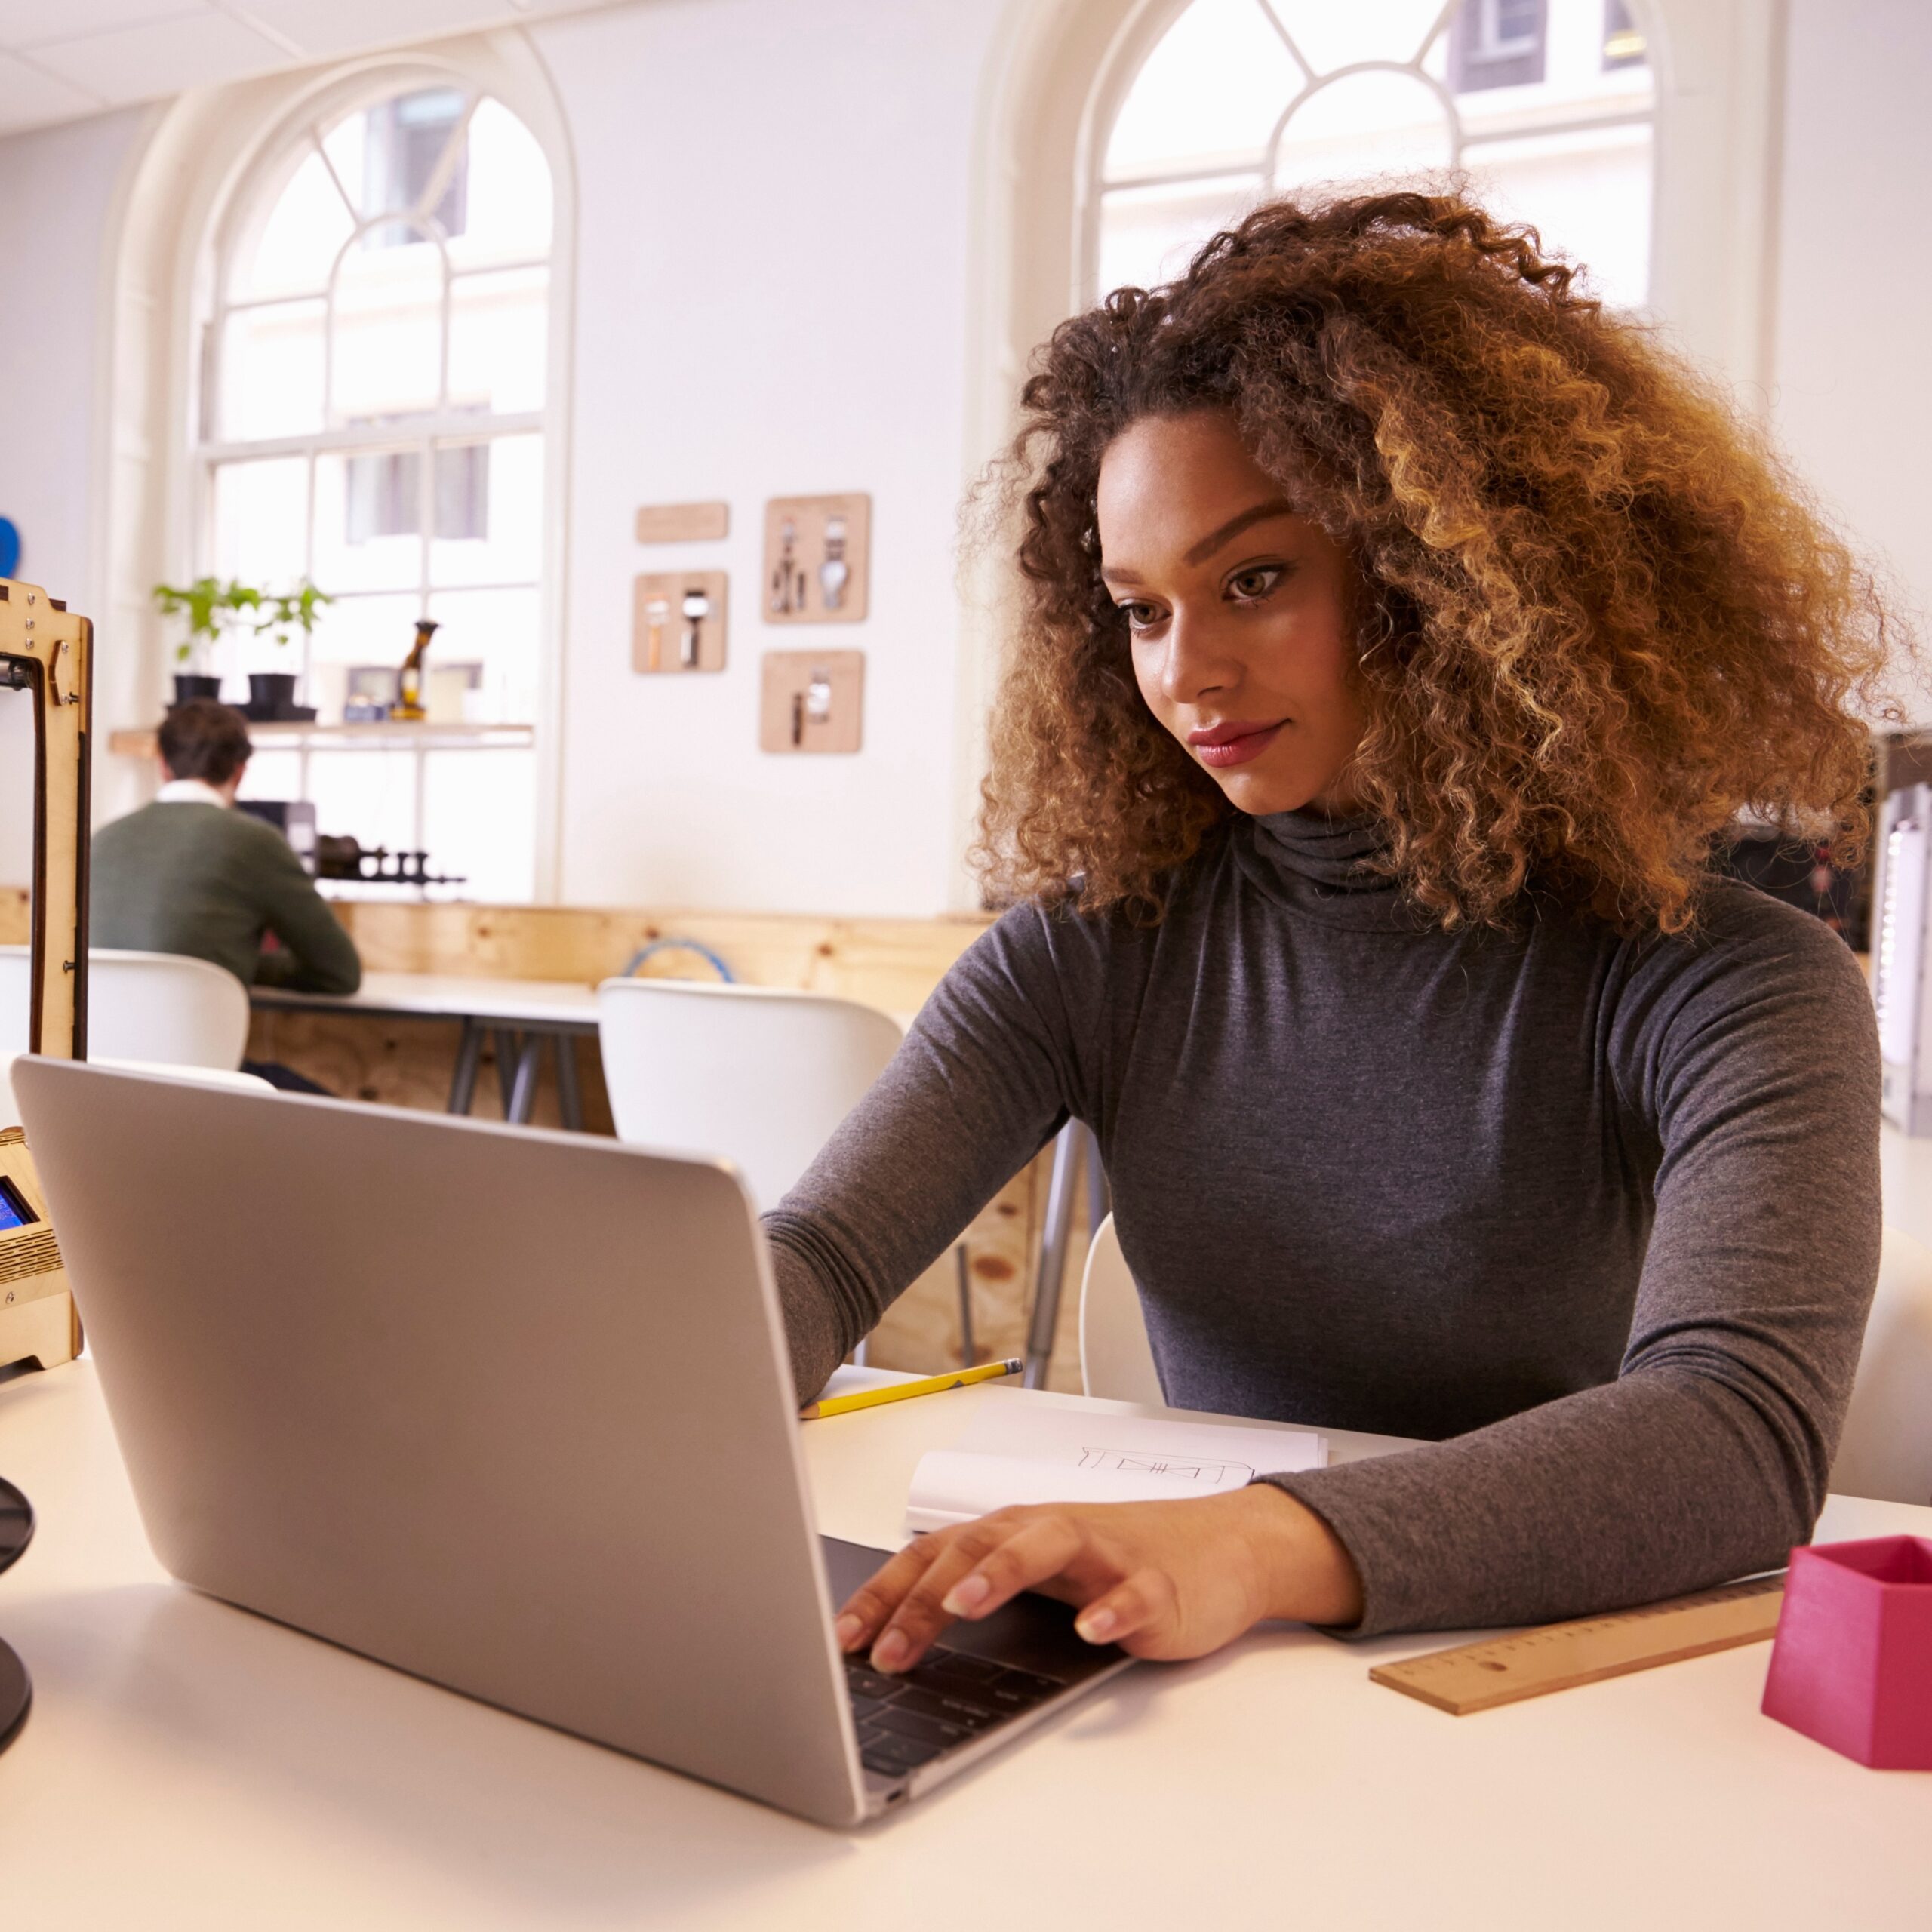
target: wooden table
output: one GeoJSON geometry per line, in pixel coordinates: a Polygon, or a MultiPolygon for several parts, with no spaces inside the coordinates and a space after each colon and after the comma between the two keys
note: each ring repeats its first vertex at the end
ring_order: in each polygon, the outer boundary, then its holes
{"type": "Polygon", "coordinates": [[[520,1124],[530,1121],[545,1046],[553,1054],[561,1118],[565,1128],[580,1131],[583,1120],[571,1040],[597,1033],[595,988],[583,983],[372,971],[353,995],[328,995],[260,986],[250,989],[252,1004],[268,1010],[344,1012],[377,1018],[440,1019],[458,1022],[460,1029],[447,1111],[466,1115],[472,1106],[485,1038],[494,1034],[505,1118],[520,1124]]]}
{"type": "MultiPolygon", "coordinates": [[[[146,1550],[88,1362],[0,1385],[0,1466],[38,1506],[39,1537],[0,1586],[0,1628],[35,1672],[37,1708],[0,1767],[0,1854],[7,1924],[41,1929],[137,1925],[143,1932],[388,1932],[783,1927],[844,1932],[1106,1927],[1109,1932],[1272,1932],[1693,1927],[1915,1932],[1926,1924],[1932,1774],[1870,1773],[1758,1714],[1767,1647],[1756,1645],[1459,1720],[1369,1684],[1368,1665],[1443,1641],[1407,1637],[1349,1646],[1298,1628],[1269,1629],[1201,1663],[1133,1671],[1029,1739],[889,1822],[833,1833],[465,1700],[172,1585],[146,1550]]],[[[950,1441],[989,1401],[1078,1403],[1079,1398],[982,1388],[804,1426],[822,1526],[873,1543],[894,1538],[916,1456],[950,1441]]],[[[1932,1533],[1932,1510],[1833,1499],[1821,1534],[1932,1533]]]]}

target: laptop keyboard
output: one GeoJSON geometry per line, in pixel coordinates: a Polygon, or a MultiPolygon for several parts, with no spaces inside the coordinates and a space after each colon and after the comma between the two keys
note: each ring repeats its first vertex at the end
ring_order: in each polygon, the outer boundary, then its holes
{"type": "Polygon", "coordinates": [[[936,1647],[910,1671],[889,1676],[872,1670],[857,1657],[846,1660],[848,1683],[862,1761],[867,1769],[884,1776],[903,1776],[975,1735],[1024,1712],[1066,1687],[1056,1679],[1001,1666],[961,1652],[936,1647]]]}

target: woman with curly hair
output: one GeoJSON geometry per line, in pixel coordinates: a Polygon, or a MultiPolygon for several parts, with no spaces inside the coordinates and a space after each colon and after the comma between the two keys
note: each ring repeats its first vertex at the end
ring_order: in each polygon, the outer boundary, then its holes
{"type": "Polygon", "coordinates": [[[1007,911],[935,991],[892,1067],[769,1222],[799,1389],[809,1393],[989,1197],[1072,1115],[1097,1133],[1164,1392],[1178,1407],[1423,1438],[1420,1447],[1192,1501],[1014,1509],[921,1540],[845,1606],[839,1638],[887,1671],[912,1664],[949,1618],[982,1616],[1025,1586],[1078,1603],[1081,1634],[1150,1657],[1197,1655],[1269,1617],[1374,1632],[1541,1621],[1654,1598],[1782,1562],[1819,1512],[1877,1270],[1878,1064],[1872,1008],[1851,954],[1822,924],[1710,872],[1712,844],[1745,807],[1855,843],[1886,623],[1871,586],[1751,435],[1633,323],[1606,313],[1535,245],[1456,197],[1394,193],[1262,207],[1161,289],[1123,291],[1058,329],[1035,364],[1017,445],[1023,614],[995,718],[980,859],[1007,911]]]}

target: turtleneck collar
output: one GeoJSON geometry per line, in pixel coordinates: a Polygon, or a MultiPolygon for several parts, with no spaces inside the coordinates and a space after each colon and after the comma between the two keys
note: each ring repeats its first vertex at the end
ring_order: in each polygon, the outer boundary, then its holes
{"type": "Polygon", "coordinates": [[[1316,810],[1303,808],[1236,820],[1235,842],[1244,870],[1271,898],[1331,924],[1384,931],[1414,931],[1432,924],[1405,899],[1392,881],[1368,863],[1387,851],[1389,839],[1381,821],[1371,816],[1332,817],[1316,810]]]}

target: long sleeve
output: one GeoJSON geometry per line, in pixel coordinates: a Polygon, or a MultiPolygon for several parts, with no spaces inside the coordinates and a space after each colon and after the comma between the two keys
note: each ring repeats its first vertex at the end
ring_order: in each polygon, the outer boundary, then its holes
{"type": "Polygon", "coordinates": [[[1660,1598],[1780,1564],[1808,1537],[1822,1505],[1877,1271],[1878,1059],[1870,1002],[1852,956],[1821,927],[1779,911],[1777,948],[1706,949],[1687,969],[1667,964],[1662,949],[1634,971],[1613,1057],[1633,1112],[1656,1121],[1663,1153],[1654,1182],[1655,1217],[1626,1352],[1616,1380],[1553,1400],[1451,1440],[1369,1462],[1270,1478],[1321,1515],[1351,1552],[1364,1582],[1365,1610],[1358,1633],[1543,1621],[1660,1598]]]}
{"type": "Polygon", "coordinates": [[[777,1209],[763,1217],[772,1246],[798,1390],[808,1399],[889,1305],[953,1241],[974,1215],[1056,1131],[1083,1088],[1081,1057],[1065,1003],[1063,974],[1093,970],[1075,924],[1023,906],[1005,915],[961,958],[932,995],[888,1070],[777,1209]]]}
{"type": "Polygon", "coordinates": [[[259,844],[260,857],[251,852],[251,881],[260,921],[285,949],[281,953],[262,953],[254,973],[257,983],[281,986],[294,990],[336,995],[353,993],[361,984],[361,965],[355,944],[292,851],[281,839],[271,832],[259,844]]]}

